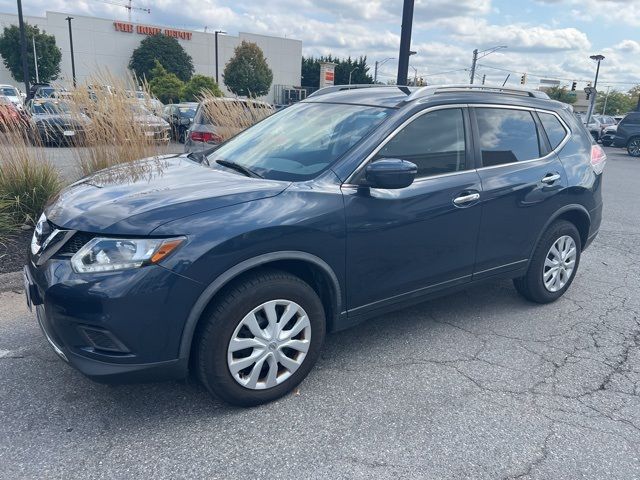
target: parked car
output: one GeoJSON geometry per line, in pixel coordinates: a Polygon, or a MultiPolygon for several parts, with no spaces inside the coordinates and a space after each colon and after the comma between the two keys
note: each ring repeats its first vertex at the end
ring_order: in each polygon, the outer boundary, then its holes
{"type": "Polygon", "coordinates": [[[68,102],[50,98],[46,99],[38,98],[27,101],[26,110],[30,118],[31,136],[34,143],[49,146],[76,145],[82,142],[91,124],[89,117],[73,110],[68,102]]]}
{"type": "Polygon", "coordinates": [[[266,119],[203,155],[169,155],[99,172],[66,188],[46,209],[37,223],[24,273],[28,305],[33,305],[44,335],[61,358],[91,378],[104,382],[182,378],[191,368],[209,390],[226,401],[245,406],[271,401],[289,392],[304,379],[319,356],[326,332],[355,328],[363,320],[488,280],[513,278],[516,290],[530,301],[544,304],[561,298],[575,278],[582,254],[598,234],[602,215],[602,174],[607,156],[565,104],[550,100],[543,92],[467,85],[443,87],[377,87],[342,91],[329,87],[266,119]]]}
{"type": "Polygon", "coordinates": [[[10,99],[4,96],[0,96],[0,132],[4,132],[23,128],[25,124],[25,119],[23,111],[17,107],[10,99]]]}
{"type": "Polygon", "coordinates": [[[640,157],[640,112],[631,112],[624,117],[619,123],[617,127],[616,133],[612,141],[613,146],[627,149],[629,155],[636,157],[640,157]]]}
{"type": "Polygon", "coordinates": [[[171,130],[171,138],[176,141],[184,144],[186,137],[186,133],[194,119],[198,103],[183,103],[179,104],[171,104],[164,107],[163,116],[164,120],[169,123],[171,130]]]}
{"type": "Polygon", "coordinates": [[[142,128],[146,137],[153,137],[154,140],[161,143],[169,143],[170,139],[170,125],[161,117],[156,115],[140,105],[133,104],[131,107],[134,121],[143,127],[142,128]]]}
{"type": "Polygon", "coordinates": [[[254,123],[273,113],[275,109],[269,104],[261,101],[221,97],[208,100],[199,104],[193,121],[186,134],[185,147],[185,152],[201,152],[219,144],[235,135],[254,123]]]}
{"type": "Polygon", "coordinates": [[[164,105],[161,101],[154,97],[151,97],[147,92],[140,90],[135,91],[127,91],[128,95],[137,99],[140,105],[144,108],[148,110],[157,116],[163,116],[164,105]]]}
{"type": "Polygon", "coordinates": [[[612,126],[607,126],[604,130],[601,137],[600,136],[600,140],[603,146],[610,146],[613,144],[613,140],[616,134],[617,130],[617,125],[610,125],[612,126]]]}
{"type": "Polygon", "coordinates": [[[599,129],[598,136],[600,140],[604,134],[605,130],[609,127],[614,126],[618,123],[613,116],[605,115],[593,115],[598,124],[599,129]]]}
{"type": "Polygon", "coordinates": [[[49,85],[39,85],[34,89],[32,86],[33,94],[30,98],[35,99],[43,99],[52,98],[55,94],[57,90],[56,88],[49,85]]]}
{"type": "Polygon", "coordinates": [[[0,96],[1,96],[7,99],[18,109],[23,109],[24,105],[23,97],[17,88],[11,85],[5,85],[0,85],[0,96]]]}

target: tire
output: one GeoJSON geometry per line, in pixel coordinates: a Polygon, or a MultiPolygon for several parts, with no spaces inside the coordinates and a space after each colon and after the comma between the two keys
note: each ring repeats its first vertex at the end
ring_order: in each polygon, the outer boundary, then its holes
{"type": "Polygon", "coordinates": [[[521,277],[514,279],[514,286],[521,295],[532,302],[543,304],[553,302],[562,296],[570,286],[578,270],[581,254],[581,241],[579,233],[575,225],[567,221],[560,220],[553,223],[542,236],[535,249],[526,274],[521,277]],[[548,272],[556,267],[545,266],[549,257],[549,264],[553,263],[554,255],[551,250],[554,245],[569,237],[571,241],[567,239],[564,244],[570,246],[572,240],[575,247],[574,257],[567,256],[567,259],[573,258],[571,271],[567,274],[568,267],[562,273],[562,268],[556,270],[560,279],[555,285],[551,285],[551,290],[545,283],[545,279],[551,282],[556,276],[548,272]]]}
{"type": "Polygon", "coordinates": [[[325,335],[326,322],[324,309],[319,297],[309,285],[298,277],[276,270],[267,270],[249,276],[227,288],[215,302],[198,333],[195,366],[199,379],[210,392],[228,403],[241,406],[253,406],[276,400],[294,389],[308,374],[319,356],[325,335]],[[278,337],[285,340],[274,341],[276,337],[268,335],[270,324],[266,315],[267,309],[277,301],[281,302],[270,311],[280,320],[288,311],[295,311],[292,318],[283,325],[277,324],[283,330],[278,337]],[[232,353],[229,348],[233,339],[237,345],[252,345],[232,353]],[[309,326],[287,339],[286,331],[294,333],[305,324],[309,326]],[[287,348],[287,343],[293,346],[295,341],[296,348],[287,348]],[[250,330],[245,322],[249,322],[254,328],[250,330]],[[238,371],[245,362],[248,366],[238,371]],[[256,319],[256,323],[251,323],[251,318],[256,319]],[[298,366],[290,366],[298,361],[298,366]],[[233,363],[236,371],[231,371],[233,363]]]}
{"type": "Polygon", "coordinates": [[[629,140],[629,141],[627,145],[627,150],[629,155],[635,157],[640,157],[640,137],[634,137],[629,140]]]}

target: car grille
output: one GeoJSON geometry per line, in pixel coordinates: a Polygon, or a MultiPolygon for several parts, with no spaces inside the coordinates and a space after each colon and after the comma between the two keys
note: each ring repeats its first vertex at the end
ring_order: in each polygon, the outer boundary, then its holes
{"type": "Polygon", "coordinates": [[[83,232],[76,232],[60,249],[56,254],[63,255],[72,255],[79,251],[85,244],[95,237],[95,235],[83,232]]]}

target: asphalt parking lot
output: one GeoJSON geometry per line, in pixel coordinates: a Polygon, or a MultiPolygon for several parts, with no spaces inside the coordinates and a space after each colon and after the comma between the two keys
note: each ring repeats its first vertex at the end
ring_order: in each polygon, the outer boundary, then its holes
{"type": "Polygon", "coordinates": [[[210,397],[203,388],[192,382],[115,386],[95,385],[59,360],[41,335],[33,315],[27,311],[21,291],[0,293],[0,478],[378,478],[434,478],[636,479],[640,477],[640,203],[637,192],[640,181],[640,161],[619,150],[607,149],[610,158],[605,173],[605,216],[599,236],[583,257],[577,277],[568,293],[554,305],[532,305],[519,297],[508,281],[491,283],[376,319],[354,329],[329,336],[317,366],[296,393],[271,404],[251,409],[231,408],[210,397]]]}

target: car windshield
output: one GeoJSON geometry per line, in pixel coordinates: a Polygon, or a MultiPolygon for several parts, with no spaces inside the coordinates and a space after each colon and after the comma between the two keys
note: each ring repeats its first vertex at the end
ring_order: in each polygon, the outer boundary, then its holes
{"type": "Polygon", "coordinates": [[[7,96],[15,96],[15,97],[19,96],[19,95],[16,89],[12,87],[0,87],[0,95],[7,96]]]}
{"type": "Polygon", "coordinates": [[[393,111],[386,108],[356,105],[320,103],[300,103],[267,118],[228,141],[208,156],[209,165],[214,166],[217,159],[238,164],[266,178],[291,181],[307,180],[314,177],[333,163],[348,150],[384,120],[393,111]]]}
{"type": "Polygon", "coordinates": [[[52,96],[55,91],[55,89],[51,87],[44,87],[46,88],[41,88],[37,91],[36,95],[40,97],[44,97],[44,98],[52,96]]]}
{"type": "Polygon", "coordinates": [[[178,109],[180,113],[180,116],[188,118],[194,118],[196,110],[196,107],[179,107],[178,109]]]}
{"type": "Polygon", "coordinates": [[[32,107],[32,112],[36,114],[54,114],[69,113],[70,109],[68,105],[64,103],[60,102],[56,102],[48,101],[50,102],[34,103],[32,107]]]}

